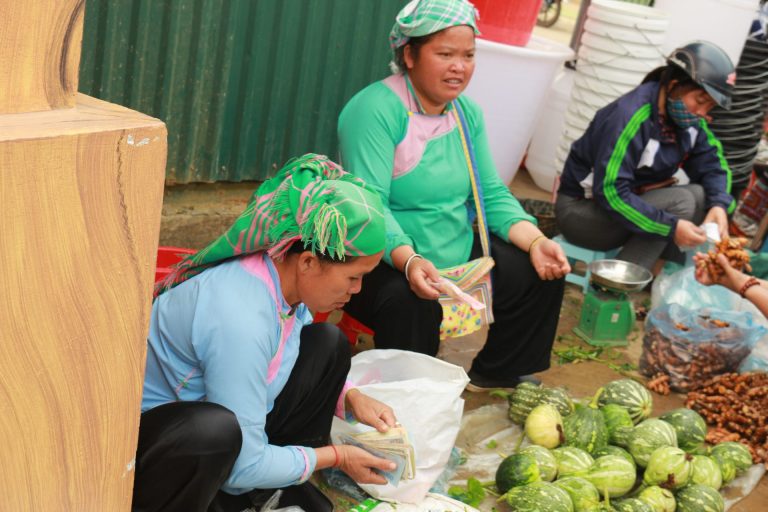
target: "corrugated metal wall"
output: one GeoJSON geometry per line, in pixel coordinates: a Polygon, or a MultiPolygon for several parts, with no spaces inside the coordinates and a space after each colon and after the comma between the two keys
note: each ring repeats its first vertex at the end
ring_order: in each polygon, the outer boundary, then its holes
{"type": "Polygon", "coordinates": [[[343,105],[360,88],[388,74],[389,51],[387,37],[396,13],[406,0],[87,0],[80,77],[81,92],[150,114],[167,122],[169,134],[167,183],[262,180],[287,159],[310,151],[337,156],[336,119],[343,105]]]}

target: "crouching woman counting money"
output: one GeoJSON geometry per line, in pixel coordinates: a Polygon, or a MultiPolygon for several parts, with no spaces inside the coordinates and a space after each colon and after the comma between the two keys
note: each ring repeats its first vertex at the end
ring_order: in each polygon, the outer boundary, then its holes
{"type": "Polygon", "coordinates": [[[331,324],[312,324],[311,312],[338,309],[360,290],[363,276],[377,266],[382,256],[385,236],[382,204],[377,193],[325,157],[311,154],[293,160],[258,188],[247,207],[227,232],[201,251],[182,261],[171,275],[158,285],[151,316],[133,499],[133,511],[239,511],[253,506],[262,489],[309,488],[307,480],[315,469],[338,467],[360,483],[386,483],[377,470],[391,470],[394,463],[374,456],[357,447],[328,445],[332,417],[349,413],[359,421],[383,432],[396,423],[392,409],[352,388],[346,377],[350,367],[350,349],[345,336],[331,324]]]}

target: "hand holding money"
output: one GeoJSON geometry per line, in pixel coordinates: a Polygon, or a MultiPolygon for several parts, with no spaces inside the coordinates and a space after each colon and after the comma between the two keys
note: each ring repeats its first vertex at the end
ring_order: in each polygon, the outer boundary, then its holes
{"type": "Polygon", "coordinates": [[[345,400],[345,404],[347,409],[357,421],[374,428],[381,432],[386,432],[390,427],[394,427],[396,423],[396,418],[392,409],[385,404],[364,394],[357,389],[353,388],[346,393],[345,400]]]}

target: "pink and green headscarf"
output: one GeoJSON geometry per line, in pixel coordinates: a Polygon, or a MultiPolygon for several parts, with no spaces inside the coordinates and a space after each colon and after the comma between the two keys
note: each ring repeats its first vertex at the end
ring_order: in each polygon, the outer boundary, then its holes
{"type": "Polygon", "coordinates": [[[476,34],[480,33],[476,24],[476,8],[466,0],[412,0],[397,15],[396,20],[389,37],[390,45],[393,50],[405,45],[411,38],[425,36],[455,26],[466,25],[472,27],[476,34]]]}
{"type": "Polygon", "coordinates": [[[353,176],[323,155],[309,154],[291,160],[272,178],[264,182],[254,193],[247,207],[228,230],[205,248],[181,261],[170,275],[156,286],[155,295],[159,295],[208,268],[236,256],[265,251],[274,259],[281,260],[292,245],[300,241],[306,249],[342,261],[347,257],[374,255],[385,248],[385,233],[383,207],[379,194],[360,179],[353,176]]]}

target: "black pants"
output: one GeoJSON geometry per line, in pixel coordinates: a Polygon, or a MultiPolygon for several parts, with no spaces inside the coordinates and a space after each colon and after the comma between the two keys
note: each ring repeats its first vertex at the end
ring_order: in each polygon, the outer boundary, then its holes
{"type": "MultiPolygon", "coordinates": [[[[229,410],[215,403],[201,402],[174,402],[151,409],[141,415],[132,511],[192,512],[197,511],[238,512],[253,505],[249,495],[233,496],[219,490],[228,477],[240,451],[242,436],[236,416],[229,410]]],[[[351,354],[347,338],[332,324],[314,324],[302,328],[299,356],[287,383],[267,416],[265,429],[270,443],[278,446],[293,445],[316,447],[327,445],[335,406],[349,371],[351,354]]]]}
{"type": "MultiPolygon", "coordinates": [[[[564,280],[541,281],[531,264],[527,253],[493,235],[491,239],[491,252],[496,264],[492,272],[494,324],[490,327],[485,345],[473,362],[472,370],[486,377],[504,379],[545,370],[549,367],[551,349],[555,336],[564,289],[564,280]]],[[[373,330],[376,348],[393,348],[409,350],[435,356],[439,347],[439,327],[442,320],[442,309],[437,301],[419,299],[411,290],[403,274],[382,262],[374,271],[364,277],[362,291],[353,297],[344,309],[373,330]]],[[[480,240],[476,237],[470,258],[482,256],[480,240]]]]}

